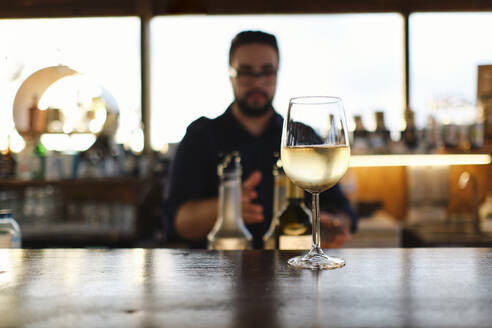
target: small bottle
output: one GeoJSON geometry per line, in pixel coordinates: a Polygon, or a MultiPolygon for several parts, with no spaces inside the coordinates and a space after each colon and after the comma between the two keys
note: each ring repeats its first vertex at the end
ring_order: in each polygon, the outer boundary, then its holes
{"type": "Polygon", "coordinates": [[[401,132],[401,139],[403,142],[406,148],[410,151],[414,151],[418,146],[418,139],[417,130],[415,125],[414,112],[410,110],[407,110],[405,114],[406,118],[406,125],[405,129],[401,132]]]}
{"type": "Polygon", "coordinates": [[[17,222],[13,218],[11,210],[5,209],[0,211],[0,248],[21,248],[21,233],[20,228],[17,222]]]}
{"type": "Polygon", "coordinates": [[[474,150],[479,149],[483,146],[484,136],[483,122],[482,124],[481,122],[477,122],[470,125],[469,130],[470,147],[474,150]]]}
{"type": "Polygon", "coordinates": [[[16,174],[16,178],[23,180],[30,180],[32,177],[31,170],[33,166],[34,158],[34,145],[30,139],[26,138],[25,146],[22,151],[18,153],[16,157],[17,161],[16,174]]]}
{"type": "Polygon", "coordinates": [[[361,115],[355,115],[354,118],[355,125],[355,129],[353,132],[353,147],[354,154],[364,154],[368,152],[369,148],[369,133],[365,128],[363,124],[361,115]]]}
{"type": "Polygon", "coordinates": [[[278,217],[278,223],[274,232],[275,238],[275,249],[286,250],[307,250],[311,248],[312,244],[312,215],[310,211],[304,204],[304,191],[288,179],[287,190],[287,204],[285,208],[278,217]]]}
{"type": "Polygon", "coordinates": [[[252,236],[245,226],[242,218],[241,197],[241,175],[242,171],[239,154],[235,152],[227,156],[223,162],[218,167],[218,173],[220,180],[218,206],[218,217],[216,223],[207,237],[208,241],[208,249],[215,250],[243,250],[252,248],[252,236]]]}
{"type": "Polygon", "coordinates": [[[482,143],[486,146],[492,145],[492,92],[484,94],[479,97],[479,103],[481,114],[481,120],[483,127],[483,132],[482,143]]]}
{"type": "Polygon", "coordinates": [[[32,179],[43,179],[45,178],[46,168],[46,160],[47,150],[42,143],[38,140],[34,147],[33,154],[33,160],[31,164],[32,166],[31,171],[31,175],[32,179]]]}
{"type": "Polygon", "coordinates": [[[11,152],[10,147],[5,150],[6,151],[1,151],[0,154],[0,178],[11,178],[15,177],[16,171],[16,162],[11,152]]]}
{"type": "Polygon", "coordinates": [[[440,150],[443,146],[443,142],[441,132],[441,127],[439,122],[433,115],[429,115],[427,119],[426,127],[424,133],[424,148],[427,153],[435,152],[440,150]]]}
{"type": "Polygon", "coordinates": [[[370,138],[371,148],[377,153],[387,153],[389,150],[390,136],[390,132],[385,125],[384,112],[379,111],[375,112],[376,126],[375,131],[370,134],[370,138]]]}
{"type": "Polygon", "coordinates": [[[442,137],[445,149],[455,149],[458,145],[459,134],[458,131],[458,127],[456,124],[450,123],[448,124],[443,124],[442,129],[442,137]]]}

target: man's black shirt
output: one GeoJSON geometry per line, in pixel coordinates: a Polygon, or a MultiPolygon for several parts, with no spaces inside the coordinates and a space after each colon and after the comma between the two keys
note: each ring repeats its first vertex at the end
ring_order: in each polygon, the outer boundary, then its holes
{"type": "MultiPolygon", "coordinates": [[[[253,248],[262,248],[262,237],[269,227],[272,218],[273,206],[273,188],[274,184],[272,172],[275,159],[274,154],[279,154],[282,130],[283,119],[278,113],[274,113],[262,134],[258,136],[253,136],[237,121],[232,112],[231,105],[224,113],[215,119],[209,119],[202,117],[190,124],[184,137],[179,145],[171,166],[170,178],[165,207],[169,230],[173,230],[176,211],[184,203],[191,200],[202,200],[218,197],[219,180],[217,174],[217,166],[224,156],[238,150],[241,156],[241,162],[244,180],[257,170],[261,172],[262,179],[256,190],[258,197],[254,202],[263,206],[265,220],[261,223],[246,225],[253,236],[253,248]]],[[[320,195],[320,209],[333,212],[344,211],[351,217],[353,230],[357,219],[350,206],[349,202],[338,185],[320,195]]],[[[206,247],[206,238],[194,247],[206,247]]]]}

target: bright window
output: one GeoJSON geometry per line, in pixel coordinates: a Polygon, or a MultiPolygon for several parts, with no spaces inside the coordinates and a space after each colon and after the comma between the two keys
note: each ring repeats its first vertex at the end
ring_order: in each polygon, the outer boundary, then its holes
{"type": "Polygon", "coordinates": [[[492,30],[492,13],[420,13],[410,15],[410,61],[411,73],[410,77],[411,85],[410,105],[415,110],[418,123],[422,128],[429,114],[440,116],[444,120],[443,111],[450,115],[450,120],[466,121],[473,112],[473,107],[476,103],[477,73],[477,66],[483,64],[492,64],[492,44],[490,35],[492,30]],[[455,115],[449,109],[454,108],[455,115]]]}
{"type": "Polygon", "coordinates": [[[385,110],[387,126],[394,131],[400,130],[403,106],[403,20],[399,14],[350,14],[344,15],[269,15],[247,16],[171,16],[154,18],[151,25],[152,41],[151,64],[152,68],[151,131],[151,141],[153,148],[160,149],[167,143],[180,141],[189,123],[201,116],[214,117],[222,113],[233,99],[228,74],[228,52],[231,39],[242,30],[262,30],[275,34],[279,43],[281,59],[277,93],[274,103],[276,110],[283,115],[286,111],[289,98],[301,95],[336,95],[341,97],[350,116],[361,113],[367,128],[374,128],[374,110],[385,110]]]}
{"type": "Polygon", "coordinates": [[[120,112],[119,129],[117,133],[117,141],[124,143],[129,142],[132,132],[139,129],[141,100],[140,83],[140,20],[136,17],[126,17],[124,18],[81,18],[59,19],[32,19],[0,20],[0,99],[0,135],[0,139],[4,140],[6,131],[11,131],[13,127],[12,111],[15,94],[24,80],[34,72],[45,67],[62,64],[88,76],[108,91],[116,99],[120,112]]]}

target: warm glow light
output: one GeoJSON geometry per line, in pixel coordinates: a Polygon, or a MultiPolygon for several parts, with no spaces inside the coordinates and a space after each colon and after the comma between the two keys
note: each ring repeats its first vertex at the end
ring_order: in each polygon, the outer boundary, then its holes
{"type": "Polygon", "coordinates": [[[70,148],[69,150],[82,152],[80,151],[85,151],[91,147],[92,145],[96,140],[96,136],[92,134],[74,134],[70,136],[70,148]]]}
{"type": "Polygon", "coordinates": [[[96,108],[95,109],[95,118],[89,122],[89,130],[93,133],[99,133],[102,129],[106,120],[107,114],[106,108],[105,108],[103,104],[101,104],[96,108]]]}
{"type": "Polygon", "coordinates": [[[62,151],[66,151],[69,145],[70,139],[69,135],[63,134],[43,134],[40,139],[42,144],[49,150],[62,151]]]}
{"type": "Polygon", "coordinates": [[[8,149],[9,147],[9,136],[6,134],[2,135],[0,135],[0,151],[4,151],[8,149]]]}
{"type": "Polygon", "coordinates": [[[80,74],[71,75],[64,77],[53,83],[43,94],[38,103],[38,108],[41,110],[45,110],[50,107],[54,107],[63,109],[68,107],[79,106],[87,107],[90,106],[92,102],[92,98],[101,94],[101,88],[94,82],[90,80],[90,78],[83,74],[79,73],[80,74]]]}
{"type": "Polygon", "coordinates": [[[88,133],[80,133],[76,134],[69,135],[65,134],[45,134],[41,135],[41,141],[44,146],[49,150],[60,151],[60,152],[71,151],[77,151],[75,152],[85,151],[90,148],[96,139],[95,135],[88,133]]]}
{"type": "Polygon", "coordinates": [[[71,133],[73,130],[72,126],[70,125],[72,124],[67,123],[63,125],[63,132],[66,133],[71,133]]]}
{"type": "Polygon", "coordinates": [[[487,154],[416,154],[414,155],[407,154],[403,155],[355,155],[350,157],[350,167],[373,167],[396,166],[425,166],[460,165],[485,165],[491,163],[491,156],[487,154]]]}
{"type": "Polygon", "coordinates": [[[17,131],[18,130],[13,129],[11,132],[10,137],[10,147],[11,151],[15,153],[19,153],[23,150],[25,146],[25,142],[24,140],[17,131]]]}
{"type": "Polygon", "coordinates": [[[89,129],[92,133],[96,133],[100,131],[102,126],[97,122],[94,120],[89,123],[89,129]]]}
{"type": "Polygon", "coordinates": [[[144,145],[144,135],[142,129],[137,129],[133,132],[132,137],[130,143],[130,149],[135,153],[139,153],[143,151],[144,145]]]}

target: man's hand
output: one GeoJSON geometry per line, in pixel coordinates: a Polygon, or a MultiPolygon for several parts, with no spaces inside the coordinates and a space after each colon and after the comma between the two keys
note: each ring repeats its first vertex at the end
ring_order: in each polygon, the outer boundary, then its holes
{"type": "Polygon", "coordinates": [[[261,172],[255,171],[242,183],[242,197],[241,201],[242,207],[242,214],[244,222],[247,224],[261,223],[264,219],[262,206],[252,202],[252,201],[258,197],[257,193],[255,190],[256,187],[260,182],[262,178],[261,172]]]}
{"type": "Polygon", "coordinates": [[[347,218],[342,215],[335,215],[324,212],[320,213],[321,238],[322,248],[340,248],[346,241],[350,240],[350,226],[348,218],[347,218]]]}

